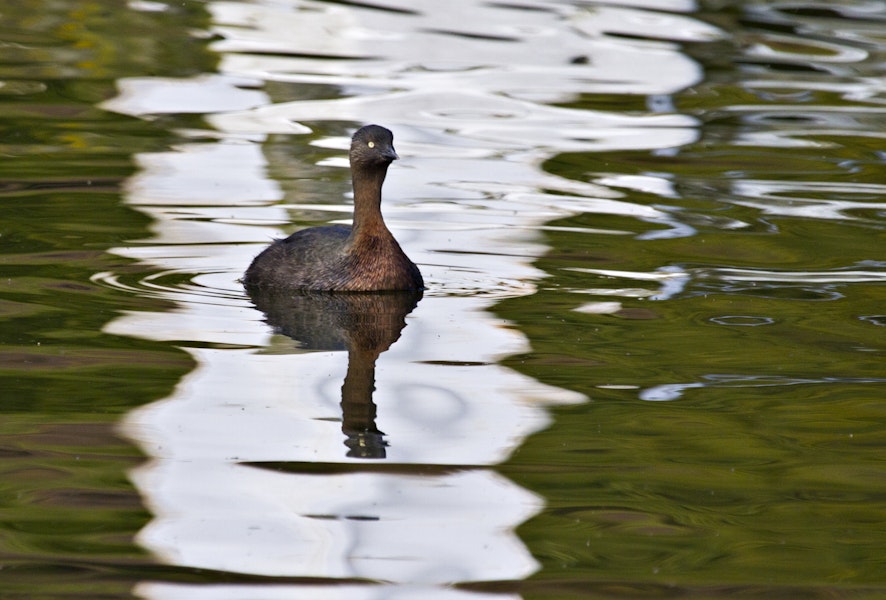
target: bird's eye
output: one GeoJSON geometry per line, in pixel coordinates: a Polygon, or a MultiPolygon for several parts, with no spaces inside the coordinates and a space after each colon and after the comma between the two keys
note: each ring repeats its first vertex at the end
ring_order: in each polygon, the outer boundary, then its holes
{"type": "Polygon", "coordinates": [[[368,148],[373,148],[375,147],[375,143],[372,141],[368,142],[368,148]]]}

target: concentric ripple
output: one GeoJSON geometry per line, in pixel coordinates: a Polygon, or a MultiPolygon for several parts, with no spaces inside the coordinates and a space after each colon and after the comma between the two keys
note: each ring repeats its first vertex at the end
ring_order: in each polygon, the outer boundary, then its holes
{"type": "Polygon", "coordinates": [[[171,269],[144,274],[123,274],[106,271],[94,274],[90,279],[94,284],[121,291],[141,297],[188,303],[217,304],[242,304],[249,301],[245,292],[232,287],[224,287],[223,282],[230,279],[230,273],[222,270],[197,273],[180,270],[171,269]]]}

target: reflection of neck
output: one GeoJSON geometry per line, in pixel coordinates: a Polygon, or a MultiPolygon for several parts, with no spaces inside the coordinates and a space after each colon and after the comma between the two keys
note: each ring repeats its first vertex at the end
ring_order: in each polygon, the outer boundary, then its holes
{"type": "Polygon", "coordinates": [[[353,237],[386,235],[391,236],[383,220],[381,209],[382,188],[387,172],[387,165],[379,168],[362,168],[352,169],[353,175],[354,201],[353,237]]]}
{"type": "Polygon", "coordinates": [[[341,404],[343,416],[342,431],[347,437],[345,444],[350,448],[348,456],[360,458],[385,458],[386,454],[385,449],[386,443],[383,438],[384,434],[377,429],[376,422],[377,408],[372,398],[375,387],[375,364],[380,352],[375,350],[350,349],[348,353],[348,369],[342,388],[342,399],[341,404]]]}

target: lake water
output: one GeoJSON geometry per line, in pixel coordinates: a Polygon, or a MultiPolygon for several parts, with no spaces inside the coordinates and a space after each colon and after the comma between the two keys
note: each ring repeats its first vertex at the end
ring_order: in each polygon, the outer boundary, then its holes
{"type": "Polygon", "coordinates": [[[885,2],[623,0],[618,2],[380,0],[372,3],[286,0],[198,2],[41,0],[0,8],[0,392],[2,396],[0,594],[5,598],[286,599],[777,598],[880,598],[886,596],[886,30],[885,2]],[[426,278],[425,294],[250,300],[237,280],[253,256],[273,238],[309,225],[350,221],[351,201],[346,152],[353,129],[370,121],[392,128],[400,160],[389,169],[383,208],[388,224],[426,278]]]}

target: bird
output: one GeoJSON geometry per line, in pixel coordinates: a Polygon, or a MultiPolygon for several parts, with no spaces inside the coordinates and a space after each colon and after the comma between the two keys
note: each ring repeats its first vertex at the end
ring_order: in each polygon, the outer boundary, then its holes
{"type": "Polygon", "coordinates": [[[353,225],[333,225],[302,229],[283,239],[276,240],[255,257],[241,280],[247,289],[271,289],[282,291],[365,292],[424,289],[424,282],[419,269],[407,256],[384,222],[381,210],[382,188],[390,164],[399,158],[394,148],[392,131],[375,124],[362,127],[353,134],[349,152],[349,159],[354,195],[353,225]]]}

